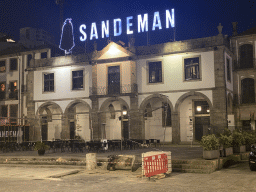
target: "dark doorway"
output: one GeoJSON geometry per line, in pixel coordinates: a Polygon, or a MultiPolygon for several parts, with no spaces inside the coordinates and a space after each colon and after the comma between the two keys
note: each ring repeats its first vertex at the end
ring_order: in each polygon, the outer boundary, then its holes
{"type": "Polygon", "coordinates": [[[74,122],[70,122],[70,139],[75,139],[75,123],[74,122]]]}
{"type": "Polygon", "coordinates": [[[123,135],[124,139],[129,139],[129,122],[127,121],[123,121],[123,135]]]}
{"type": "Polygon", "coordinates": [[[42,139],[43,141],[47,141],[48,139],[48,128],[47,124],[42,124],[42,139]]]}
{"type": "Polygon", "coordinates": [[[118,66],[110,66],[112,67],[108,67],[108,94],[119,94],[120,92],[120,67],[118,66]]]}
{"type": "Polygon", "coordinates": [[[202,138],[202,136],[208,134],[208,129],[210,126],[210,117],[208,116],[204,117],[195,117],[195,140],[200,141],[202,138]]]}
{"type": "Polygon", "coordinates": [[[43,141],[47,141],[48,139],[48,129],[47,116],[43,116],[42,118],[41,131],[42,139],[43,141]]]}

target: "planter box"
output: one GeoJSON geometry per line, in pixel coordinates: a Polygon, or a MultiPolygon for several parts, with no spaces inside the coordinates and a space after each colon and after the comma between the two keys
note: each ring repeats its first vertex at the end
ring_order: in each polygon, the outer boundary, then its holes
{"type": "Polygon", "coordinates": [[[230,155],[233,155],[233,147],[228,147],[230,148],[224,148],[224,157],[226,157],[230,155]]]}
{"type": "Polygon", "coordinates": [[[208,160],[213,159],[217,159],[219,157],[220,153],[220,151],[218,150],[214,150],[210,151],[203,151],[203,158],[206,159],[210,159],[208,160]]]}
{"type": "Polygon", "coordinates": [[[234,153],[242,153],[246,152],[246,147],[247,146],[243,145],[239,147],[233,147],[233,149],[234,153]]]}

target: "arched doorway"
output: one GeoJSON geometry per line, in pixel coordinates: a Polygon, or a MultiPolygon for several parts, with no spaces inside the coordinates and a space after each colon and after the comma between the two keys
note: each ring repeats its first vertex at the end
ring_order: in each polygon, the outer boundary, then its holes
{"type": "Polygon", "coordinates": [[[90,119],[90,108],[88,104],[86,102],[82,101],[75,101],[71,103],[68,106],[65,111],[65,115],[67,118],[68,130],[66,130],[67,135],[68,134],[67,138],[72,139],[82,139],[86,141],[90,141],[91,139],[90,119]]]}
{"type": "Polygon", "coordinates": [[[106,100],[102,105],[100,109],[100,118],[101,122],[100,129],[100,138],[103,139],[113,140],[128,139],[130,138],[130,134],[129,113],[129,108],[127,103],[123,100],[119,98],[120,99],[114,99],[116,100],[110,99],[106,100]]]}
{"type": "Polygon", "coordinates": [[[38,114],[40,118],[40,139],[44,141],[50,140],[61,139],[62,125],[62,111],[60,107],[55,103],[46,103],[42,105],[41,105],[39,109],[38,110],[38,114]]]}
{"type": "Polygon", "coordinates": [[[180,141],[183,142],[200,141],[203,135],[210,133],[210,114],[211,104],[208,98],[204,95],[200,93],[189,93],[184,95],[178,100],[177,105],[180,117],[179,116],[180,122],[180,141]]]}
{"type": "Polygon", "coordinates": [[[143,101],[141,105],[141,108],[143,112],[144,120],[145,139],[156,139],[161,141],[162,142],[171,142],[172,140],[172,117],[171,119],[172,106],[169,100],[166,96],[162,95],[152,95],[154,96],[150,96],[143,101]]]}

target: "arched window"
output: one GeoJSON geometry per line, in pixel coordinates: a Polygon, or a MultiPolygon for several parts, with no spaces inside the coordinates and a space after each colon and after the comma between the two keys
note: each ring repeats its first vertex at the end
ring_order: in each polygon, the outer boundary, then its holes
{"type": "Polygon", "coordinates": [[[239,63],[240,69],[251,68],[253,68],[253,45],[249,44],[245,44],[241,46],[240,45],[239,51],[240,57],[240,61],[239,63]]]}
{"type": "Polygon", "coordinates": [[[152,117],[152,110],[151,105],[149,102],[146,106],[144,113],[144,117],[152,117]]]}
{"type": "Polygon", "coordinates": [[[115,112],[114,108],[112,104],[110,104],[109,107],[110,115],[111,113],[110,119],[115,119],[115,112]]]}
{"type": "Polygon", "coordinates": [[[250,78],[246,78],[241,81],[241,89],[242,89],[241,91],[242,103],[254,103],[255,101],[255,92],[254,83],[254,79],[250,78]]]}

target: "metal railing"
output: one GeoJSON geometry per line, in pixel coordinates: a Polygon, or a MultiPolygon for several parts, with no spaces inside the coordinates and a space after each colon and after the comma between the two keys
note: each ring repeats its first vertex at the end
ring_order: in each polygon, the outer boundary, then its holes
{"type": "Polygon", "coordinates": [[[108,86],[106,86],[90,87],[90,95],[117,95],[133,93],[137,93],[137,84],[124,84],[119,87],[121,88],[117,87],[111,87],[111,89],[110,90],[108,86]]]}

